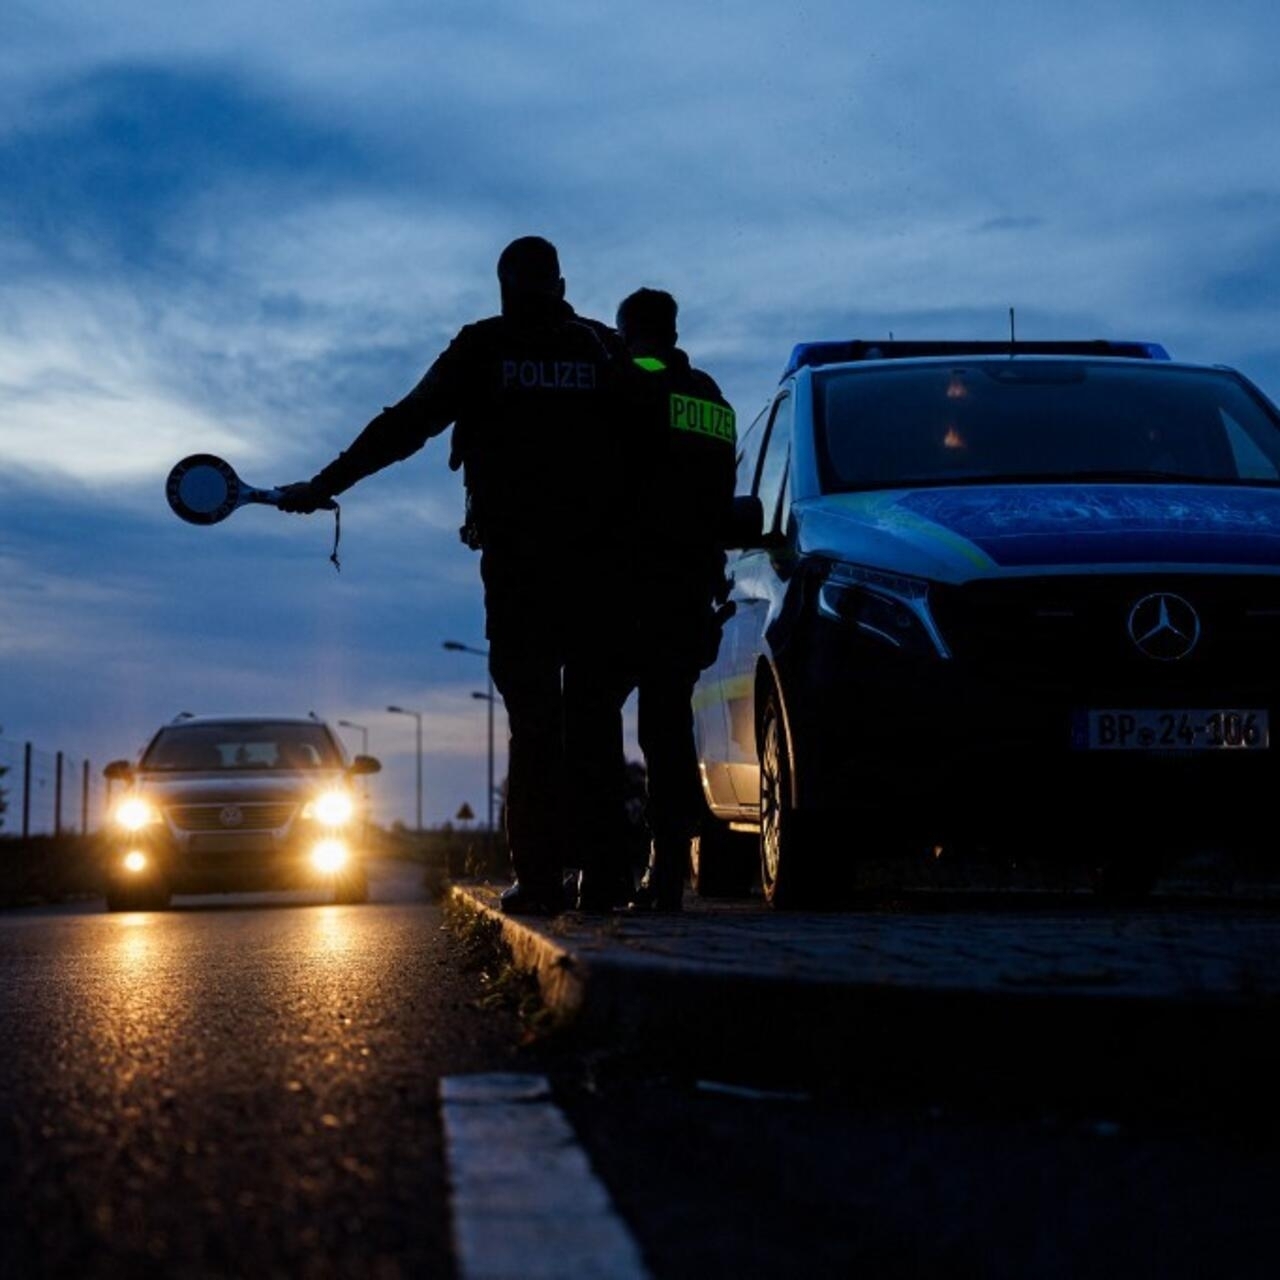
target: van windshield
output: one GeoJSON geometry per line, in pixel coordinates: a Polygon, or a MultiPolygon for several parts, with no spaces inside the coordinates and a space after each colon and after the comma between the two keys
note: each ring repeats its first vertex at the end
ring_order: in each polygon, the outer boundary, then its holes
{"type": "Polygon", "coordinates": [[[1230,372],[1102,360],[1021,358],[917,363],[889,367],[832,370],[814,375],[816,441],[824,491],[1053,480],[1276,485],[1280,480],[1280,425],[1264,403],[1230,372]]]}

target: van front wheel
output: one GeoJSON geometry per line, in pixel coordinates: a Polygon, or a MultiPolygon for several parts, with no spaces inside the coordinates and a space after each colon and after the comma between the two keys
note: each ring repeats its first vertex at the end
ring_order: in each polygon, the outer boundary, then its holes
{"type": "Polygon", "coordinates": [[[765,900],[775,908],[790,908],[817,904],[823,892],[819,845],[794,801],[794,767],[783,718],[781,699],[775,687],[770,687],[763,701],[757,735],[760,783],[760,855],[762,884],[765,900]]]}

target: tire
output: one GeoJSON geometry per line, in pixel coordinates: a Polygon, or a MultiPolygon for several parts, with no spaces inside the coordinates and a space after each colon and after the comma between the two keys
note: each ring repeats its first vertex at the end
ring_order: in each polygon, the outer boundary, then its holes
{"type": "Polygon", "coordinates": [[[758,866],[758,841],[753,835],[731,831],[727,824],[716,818],[708,810],[703,819],[700,831],[693,839],[690,851],[690,875],[693,891],[701,897],[741,898],[749,896],[755,880],[758,866]]]}
{"type": "Polygon", "coordinates": [[[169,908],[172,893],[166,885],[136,886],[127,887],[116,883],[110,883],[106,891],[106,904],[108,912],[137,911],[153,910],[158,912],[169,908]]]}
{"type": "Polygon", "coordinates": [[[368,899],[368,880],[365,868],[361,866],[335,879],[333,898],[334,904],[356,904],[365,903],[368,899]]]}
{"type": "Polygon", "coordinates": [[[171,891],[167,885],[159,885],[152,888],[146,896],[146,909],[157,911],[163,911],[168,909],[171,903],[171,891]]]}
{"type": "Polygon", "coordinates": [[[818,845],[802,812],[798,811],[794,799],[794,768],[783,717],[781,700],[776,688],[770,687],[763,699],[757,736],[760,773],[760,856],[762,888],[767,904],[782,910],[819,903],[823,889],[818,845]]]}
{"type": "Polygon", "coordinates": [[[117,886],[108,886],[105,897],[107,910],[113,913],[140,909],[137,903],[137,897],[135,893],[117,886]]]}

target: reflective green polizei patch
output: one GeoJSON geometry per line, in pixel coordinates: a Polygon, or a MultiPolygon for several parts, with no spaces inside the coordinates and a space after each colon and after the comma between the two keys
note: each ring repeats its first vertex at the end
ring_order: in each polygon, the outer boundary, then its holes
{"type": "Polygon", "coordinates": [[[735,415],[732,409],[724,405],[690,396],[673,394],[670,399],[670,424],[672,428],[704,435],[732,444],[736,441],[735,415]]]}
{"type": "Polygon", "coordinates": [[[636,357],[633,362],[643,370],[650,372],[661,372],[665,370],[667,366],[663,361],[655,357],[636,357]]]}

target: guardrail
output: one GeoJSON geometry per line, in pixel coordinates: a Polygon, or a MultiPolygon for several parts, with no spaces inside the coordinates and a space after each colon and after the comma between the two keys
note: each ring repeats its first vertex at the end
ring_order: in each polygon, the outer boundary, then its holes
{"type": "Polygon", "coordinates": [[[60,751],[44,751],[28,741],[20,743],[0,738],[0,836],[20,836],[24,838],[40,834],[86,834],[100,823],[108,804],[108,786],[88,759],[60,751]]]}

